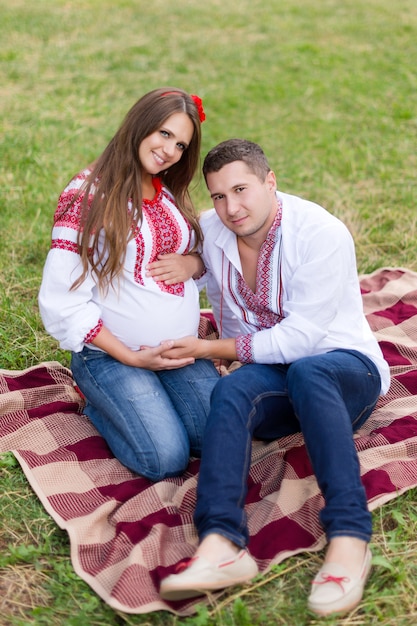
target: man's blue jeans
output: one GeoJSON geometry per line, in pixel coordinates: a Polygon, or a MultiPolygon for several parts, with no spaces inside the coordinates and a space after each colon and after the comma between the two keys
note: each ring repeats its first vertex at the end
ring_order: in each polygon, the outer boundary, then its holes
{"type": "Polygon", "coordinates": [[[211,392],[220,376],[210,360],[198,360],[193,364],[179,369],[156,372],[124,365],[104,352],[85,347],[82,352],[72,354],[71,367],[75,381],[88,400],[84,411],[107,442],[113,453],[125,466],[153,481],[157,481],[169,476],[181,475],[187,467],[190,455],[200,457],[204,430],[209,412],[211,392]]]}
{"type": "Polygon", "coordinates": [[[328,540],[336,536],[350,536],[369,541],[372,533],[372,523],[365,492],[360,479],[359,463],[353,440],[353,431],[360,427],[372,412],[380,392],[380,376],[372,361],[356,351],[336,350],[325,354],[303,358],[290,365],[271,365],[253,364],[245,365],[230,375],[220,379],[213,392],[210,412],[204,438],[198,488],[195,521],[200,539],[211,533],[219,533],[243,548],[249,541],[244,507],[247,490],[247,479],[250,466],[252,436],[264,440],[272,440],[297,432],[302,432],[315,475],[325,500],[325,506],[320,515],[328,540]]]}

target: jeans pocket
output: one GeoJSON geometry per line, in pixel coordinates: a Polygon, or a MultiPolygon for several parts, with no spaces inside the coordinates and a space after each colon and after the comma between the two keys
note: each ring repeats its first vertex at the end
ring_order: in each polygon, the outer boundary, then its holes
{"type": "Polygon", "coordinates": [[[84,362],[103,360],[109,357],[108,353],[101,350],[92,349],[85,346],[79,354],[84,362]]]}

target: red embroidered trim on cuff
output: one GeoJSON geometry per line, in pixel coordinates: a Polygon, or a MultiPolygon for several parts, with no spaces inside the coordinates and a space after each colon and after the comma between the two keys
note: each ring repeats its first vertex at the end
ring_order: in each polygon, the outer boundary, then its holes
{"type": "Polygon", "coordinates": [[[88,344],[92,342],[98,334],[103,326],[103,321],[100,319],[96,326],[91,330],[89,332],[85,337],[84,339],[84,343],[88,344]]]}
{"type": "Polygon", "coordinates": [[[243,363],[254,363],[254,357],[252,347],[252,334],[248,335],[241,335],[236,338],[236,348],[238,360],[243,363]]]}

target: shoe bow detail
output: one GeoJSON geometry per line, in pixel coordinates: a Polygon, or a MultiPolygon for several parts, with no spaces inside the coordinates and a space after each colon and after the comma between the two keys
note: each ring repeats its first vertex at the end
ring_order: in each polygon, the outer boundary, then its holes
{"type": "Polygon", "coordinates": [[[321,580],[314,579],[312,584],[321,585],[328,583],[335,583],[339,585],[344,592],[343,583],[350,583],[350,578],[346,576],[336,576],[322,572],[321,575],[321,580]]]}
{"type": "Polygon", "coordinates": [[[182,561],[175,566],[175,574],[179,574],[190,567],[198,557],[194,555],[192,559],[186,559],[182,561]]]}
{"type": "Polygon", "coordinates": [[[312,582],[310,595],[308,601],[308,608],[319,616],[325,616],[335,613],[346,613],[352,610],[358,605],[362,598],[365,584],[371,571],[372,559],[371,551],[367,548],[361,568],[356,576],[352,575],[346,568],[340,564],[331,562],[323,565],[312,582]]]}

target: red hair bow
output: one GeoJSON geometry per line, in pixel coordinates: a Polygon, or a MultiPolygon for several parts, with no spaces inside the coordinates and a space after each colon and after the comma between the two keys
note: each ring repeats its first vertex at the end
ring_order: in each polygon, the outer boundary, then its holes
{"type": "Polygon", "coordinates": [[[196,106],[198,111],[199,117],[201,124],[206,118],[206,116],[203,108],[203,104],[201,99],[198,95],[191,94],[191,98],[192,98],[196,106]]]}

